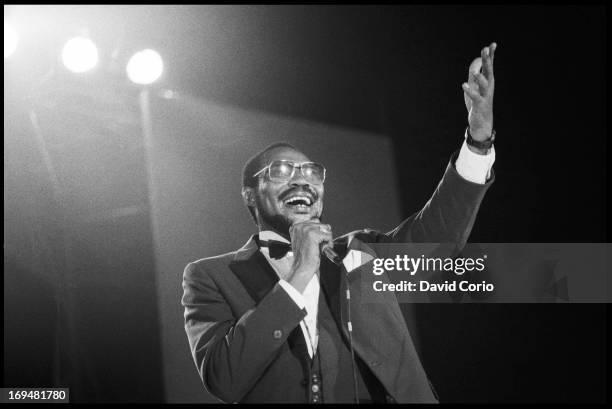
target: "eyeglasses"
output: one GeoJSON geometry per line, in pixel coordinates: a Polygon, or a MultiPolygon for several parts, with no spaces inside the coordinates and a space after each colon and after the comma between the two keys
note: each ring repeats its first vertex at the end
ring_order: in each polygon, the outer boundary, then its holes
{"type": "Polygon", "coordinates": [[[269,180],[273,182],[286,182],[290,180],[294,177],[296,168],[299,168],[302,176],[308,183],[315,184],[323,184],[325,180],[326,169],[322,164],[311,162],[296,163],[288,160],[275,160],[252,176],[256,177],[267,170],[268,174],[269,180]]]}

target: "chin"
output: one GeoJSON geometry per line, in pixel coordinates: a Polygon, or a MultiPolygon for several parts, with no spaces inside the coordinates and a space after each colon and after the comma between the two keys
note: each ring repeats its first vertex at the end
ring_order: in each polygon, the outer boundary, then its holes
{"type": "Polygon", "coordinates": [[[262,212],[259,215],[265,223],[265,225],[282,234],[288,234],[291,225],[297,223],[311,220],[319,217],[316,211],[305,213],[279,212],[274,215],[272,215],[262,212]]]}
{"type": "Polygon", "coordinates": [[[288,218],[292,224],[295,223],[307,221],[317,217],[311,214],[295,214],[288,217],[288,218]]]}

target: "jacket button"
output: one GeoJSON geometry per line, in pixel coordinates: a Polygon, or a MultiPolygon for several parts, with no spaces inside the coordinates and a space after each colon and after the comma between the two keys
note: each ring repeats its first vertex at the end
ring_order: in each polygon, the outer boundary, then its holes
{"type": "Polygon", "coordinates": [[[273,337],[276,339],[280,339],[282,336],[282,331],[280,330],[275,330],[273,334],[273,337]]]}
{"type": "Polygon", "coordinates": [[[319,387],[316,383],[315,385],[312,385],[311,389],[313,393],[315,393],[319,392],[319,387]]]}

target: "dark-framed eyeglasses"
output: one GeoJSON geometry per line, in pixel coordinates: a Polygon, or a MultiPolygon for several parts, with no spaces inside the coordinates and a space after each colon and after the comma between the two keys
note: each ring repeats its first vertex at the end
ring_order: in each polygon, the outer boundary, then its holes
{"type": "Polygon", "coordinates": [[[287,160],[274,160],[268,165],[257,172],[253,176],[254,178],[267,171],[269,180],[273,182],[286,182],[290,180],[294,177],[296,169],[300,169],[301,175],[308,183],[315,184],[323,184],[325,180],[326,170],[322,164],[314,162],[307,162],[297,163],[287,160]]]}

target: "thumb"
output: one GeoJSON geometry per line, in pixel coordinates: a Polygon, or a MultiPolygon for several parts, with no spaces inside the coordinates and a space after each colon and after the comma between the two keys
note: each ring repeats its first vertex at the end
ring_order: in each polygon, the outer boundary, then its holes
{"type": "Polygon", "coordinates": [[[475,83],[475,81],[474,76],[479,73],[480,73],[482,66],[482,60],[479,56],[472,61],[472,62],[469,67],[468,72],[468,84],[472,85],[471,84],[471,82],[475,83]]]}

